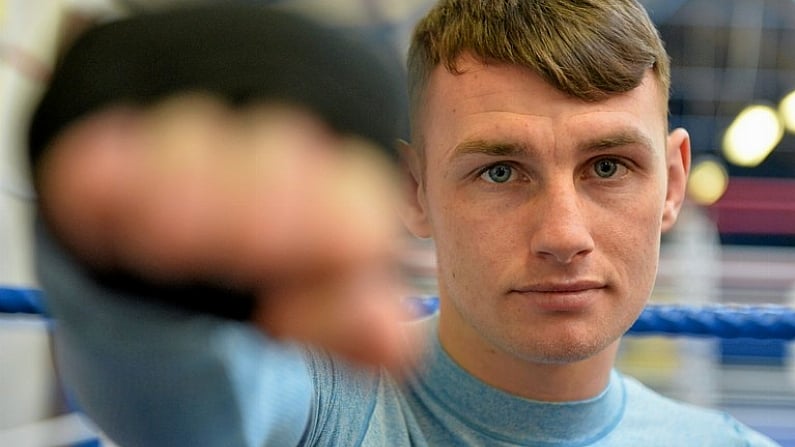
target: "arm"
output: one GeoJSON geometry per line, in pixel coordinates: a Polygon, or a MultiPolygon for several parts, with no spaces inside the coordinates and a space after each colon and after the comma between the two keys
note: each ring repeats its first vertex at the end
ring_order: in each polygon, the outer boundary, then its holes
{"type": "Polygon", "coordinates": [[[308,115],[293,109],[233,111],[207,97],[182,97],[147,110],[117,108],[101,111],[74,125],[57,138],[37,169],[43,224],[39,229],[39,264],[41,280],[58,323],[56,337],[64,375],[88,413],[110,436],[126,446],[197,445],[216,439],[222,445],[294,445],[305,429],[312,391],[306,367],[296,346],[278,340],[288,339],[326,347],[359,360],[385,364],[399,357],[397,321],[397,281],[391,271],[397,237],[391,216],[390,170],[364,149],[354,149],[308,115]],[[142,282],[163,285],[203,282],[247,291],[256,298],[249,325],[156,305],[139,294],[98,284],[95,275],[118,270],[131,273],[142,282]]]}
{"type": "Polygon", "coordinates": [[[37,229],[37,253],[39,277],[47,294],[47,305],[56,319],[54,331],[59,373],[64,380],[68,392],[73,392],[82,409],[114,442],[126,447],[144,446],[151,447],[183,445],[276,446],[297,445],[309,416],[312,387],[307,368],[297,347],[270,339],[249,325],[137,301],[122,291],[99,287],[84,269],[40,225],[37,229]]]}

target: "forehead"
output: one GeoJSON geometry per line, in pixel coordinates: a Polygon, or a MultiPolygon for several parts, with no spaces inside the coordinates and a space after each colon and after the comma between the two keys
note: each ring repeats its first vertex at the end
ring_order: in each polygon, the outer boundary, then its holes
{"type": "Polygon", "coordinates": [[[464,56],[458,62],[459,73],[452,73],[443,66],[437,66],[429,78],[418,125],[426,146],[444,146],[468,139],[476,138],[482,133],[516,132],[522,126],[532,134],[545,132],[568,138],[591,138],[594,132],[608,132],[614,127],[644,135],[656,145],[663,144],[667,128],[665,96],[652,71],[648,70],[640,86],[628,92],[615,94],[601,101],[586,101],[569,95],[554,88],[533,71],[523,67],[505,64],[484,64],[471,57],[464,56]]]}

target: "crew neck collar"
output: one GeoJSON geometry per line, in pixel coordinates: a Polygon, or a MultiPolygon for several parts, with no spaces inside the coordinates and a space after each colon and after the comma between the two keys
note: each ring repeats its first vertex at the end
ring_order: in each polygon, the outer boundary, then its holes
{"type": "Polygon", "coordinates": [[[545,446],[567,446],[588,445],[605,436],[614,429],[623,415],[625,404],[625,391],[619,374],[613,369],[607,387],[596,397],[579,401],[557,402],[538,401],[515,396],[486,384],[465,371],[445,352],[439,341],[436,321],[429,321],[430,325],[424,360],[418,368],[418,384],[429,397],[466,425],[479,432],[507,442],[545,446]]]}

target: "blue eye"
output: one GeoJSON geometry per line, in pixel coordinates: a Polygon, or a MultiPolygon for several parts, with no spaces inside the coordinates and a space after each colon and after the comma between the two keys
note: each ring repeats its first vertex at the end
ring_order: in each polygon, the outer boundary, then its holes
{"type": "Polygon", "coordinates": [[[495,183],[504,183],[510,180],[513,176],[513,169],[511,166],[504,164],[495,164],[485,170],[481,176],[487,181],[495,183]]]}
{"type": "Polygon", "coordinates": [[[617,171],[619,166],[617,161],[613,159],[605,158],[606,159],[601,159],[595,162],[594,167],[594,171],[596,175],[602,178],[607,178],[611,177],[615,175],[617,171]]]}

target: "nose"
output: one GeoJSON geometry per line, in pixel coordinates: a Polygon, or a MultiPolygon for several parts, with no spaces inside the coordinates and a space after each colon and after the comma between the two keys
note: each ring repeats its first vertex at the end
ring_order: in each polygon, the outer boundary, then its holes
{"type": "Polygon", "coordinates": [[[591,232],[591,227],[594,222],[590,222],[584,199],[578,194],[575,184],[570,182],[561,182],[561,184],[547,186],[531,204],[535,222],[531,227],[531,250],[535,256],[551,260],[563,264],[569,264],[593,251],[594,243],[591,232]]]}

